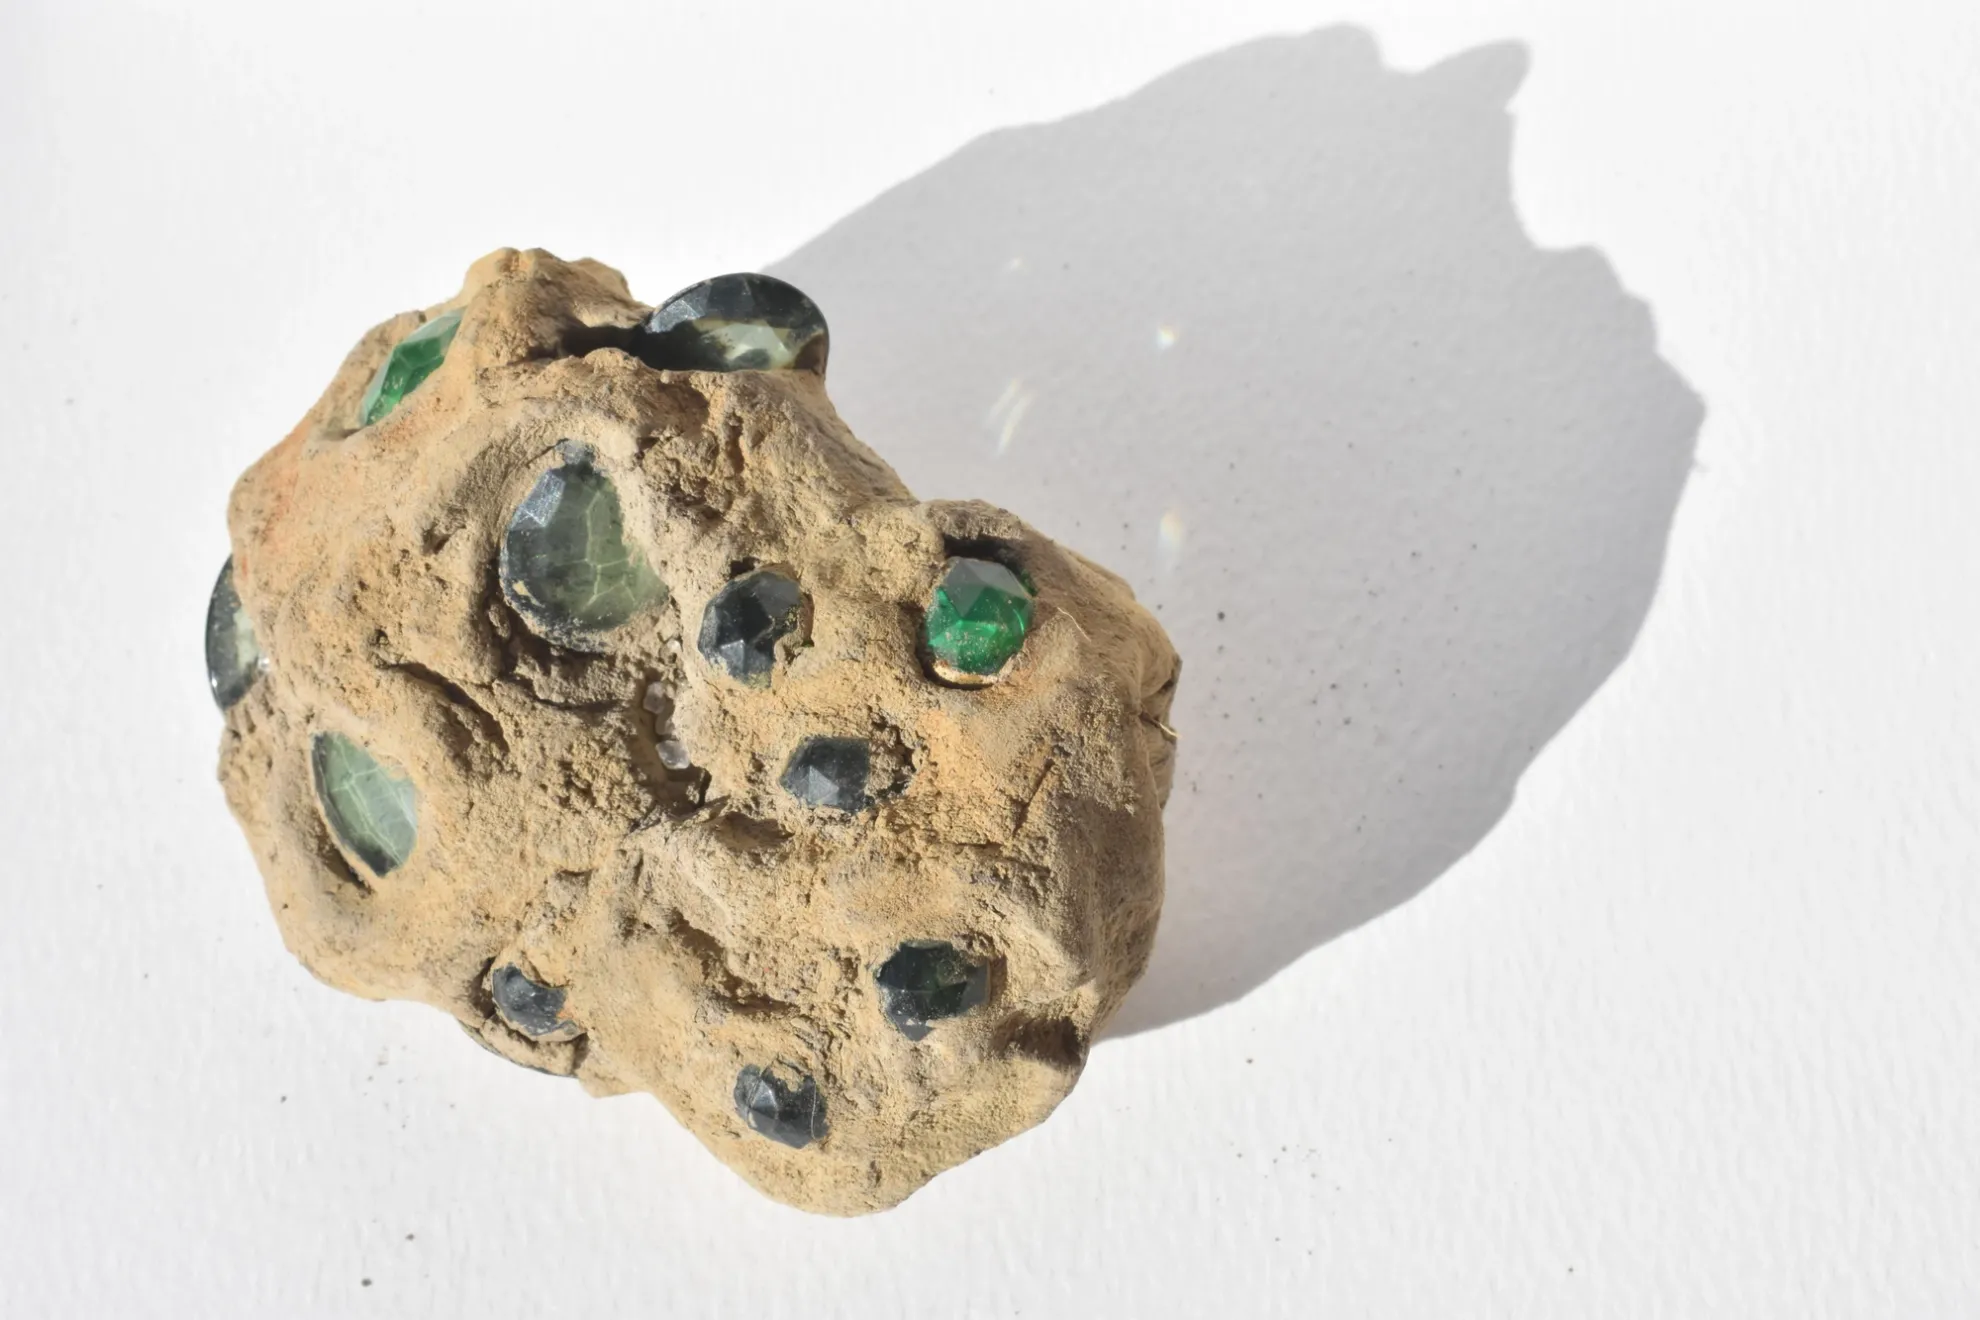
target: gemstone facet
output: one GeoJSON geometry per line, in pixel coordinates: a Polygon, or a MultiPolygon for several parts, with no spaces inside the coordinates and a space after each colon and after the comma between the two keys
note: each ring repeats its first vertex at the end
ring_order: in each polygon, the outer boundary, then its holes
{"type": "Polygon", "coordinates": [[[394,347],[374,377],[364,395],[360,406],[359,426],[369,426],[392,412],[402,400],[442,363],[461,322],[461,312],[454,309],[422,324],[394,347]]]}
{"type": "Polygon", "coordinates": [[[857,738],[819,736],[806,739],[792,754],[780,778],[780,785],[791,795],[808,804],[849,813],[860,811],[872,803],[866,788],[872,764],[868,742],[857,738]]]}
{"type": "Polygon", "coordinates": [[[490,992],[496,1006],[505,1021],[521,1033],[534,1038],[544,1038],[574,1028],[575,1024],[562,1016],[566,998],[564,989],[535,981],[514,964],[503,964],[495,968],[490,977],[490,992]]]}
{"type": "Polygon", "coordinates": [[[797,632],[802,622],[802,594],[796,581],[772,571],[755,571],[730,581],[710,600],[703,614],[697,649],[708,662],[739,681],[754,686],[767,686],[776,661],[776,642],[797,632]]]}
{"type": "Polygon", "coordinates": [[[751,1065],[739,1070],[732,1094],[737,1115],[755,1132],[797,1150],[827,1135],[824,1103],[813,1078],[779,1063],[767,1069],[751,1065]]]}
{"type": "Polygon", "coordinates": [[[243,696],[259,674],[263,659],[251,621],[248,617],[233,584],[232,561],[230,556],[218,576],[210,597],[205,626],[205,648],[210,687],[217,705],[223,710],[230,708],[243,696]]]}
{"type": "Polygon", "coordinates": [[[823,314],[808,296],[783,281],[761,274],[737,273],[715,277],[678,292],[657,307],[636,332],[632,352],[649,365],[660,369],[715,371],[768,370],[807,370],[824,374],[829,336],[823,314]]]}
{"type": "Polygon", "coordinates": [[[553,641],[578,649],[595,649],[589,641],[622,625],[641,611],[664,601],[668,590],[626,538],[620,501],[612,482],[580,447],[565,446],[565,462],[542,475],[514,513],[502,540],[498,569],[503,592],[510,605],[553,641]]]}
{"type": "Polygon", "coordinates": [[[311,761],[318,797],[325,815],[339,842],[377,875],[384,876],[404,862],[413,850],[417,831],[416,793],[410,779],[393,771],[357,742],[337,732],[315,734],[311,746],[311,761]]]}
{"type": "Polygon", "coordinates": [[[972,961],[950,943],[940,941],[908,940],[874,972],[886,1018],[911,1040],[920,1040],[929,1033],[931,1021],[957,1016],[983,1003],[987,999],[988,967],[972,961]]]}
{"type": "Polygon", "coordinates": [[[954,557],[936,588],[925,616],[924,637],[939,677],[966,682],[980,682],[996,676],[1022,648],[1034,615],[1034,594],[1010,568],[994,561],[954,557]]]}

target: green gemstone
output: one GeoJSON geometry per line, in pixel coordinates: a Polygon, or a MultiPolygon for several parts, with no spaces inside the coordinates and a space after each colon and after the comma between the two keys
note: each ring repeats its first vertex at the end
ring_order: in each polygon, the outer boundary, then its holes
{"type": "Polygon", "coordinates": [[[255,680],[262,666],[262,656],[254,630],[233,584],[231,556],[223,566],[210,597],[205,628],[205,647],[210,686],[216,702],[223,711],[238,702],[255,680]]]}
{"type": "Polygon", "coordinates": [[[360,407],[359,426],[368,426],[388,415],[413,390],[442,363],[461,321],[461,311],[445,312],[420,326],[396,345],[369,385],[360,407]]]}
{"type": "Polygon", "coordinates": [[[931,1022],[960,1015],[982,1004],[987,999],[988,967],[974,961],[945,941],[907,940],[873,974],[881,992],[883,1012],[890,1022],[912,1041],[928,1036],[931,1022]]]}
{"type": "Polygon", "coordinates": [[[566,461],[539,478],[510,521],[500,549],[499,576],[508,602],[540,631],[560,643],[586,650],[586,638],[618,628],[638,613],[665,600],[668,590],[626,538],[621,505],[612,482],[579,446],[566,445],[566,461]]]}
{"type": "Polygon", "coordinates": [[[990,676],[999,672],[1022,647],[1033,619],[1034,601],[1032,593],[1011,569],[993,561],[961,558],[952,559],[925,616],[925,643],[938,664],[965,675],[990,676]]]}
{"type": "Polygon", "coordinates": [[[402,864],[414,848],[417,826],[415,791],[410,779],[394,772],[361,745],[340,733],[317,733],[311,744],[311,763],[319,800],[338,841],[380,877],[402,864]]]}
{"type": "Polygon", "coordinates": [[[828,1135],[824,1102],[814,1078],[788,1065],[777,1062],[768,1067],[747,1066],[739,1071],[731,1095],[738,1116],[754,1131],[792,1149],[800,1149],[828,1135]]]}
{"type": "Polygon", "coordinates": [[[819,307],[798,289],[771,276],[737,272],[705,280],[668,298],[634,331],[632,352],[648,364],[661,369],[710,371],[803,370],[824,374],[830,336],[819,307]]]}

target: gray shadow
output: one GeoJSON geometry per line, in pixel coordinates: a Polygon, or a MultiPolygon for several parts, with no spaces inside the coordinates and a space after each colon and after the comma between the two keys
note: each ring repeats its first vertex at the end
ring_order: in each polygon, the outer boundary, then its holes
{"type": "Polygon", "coordinates": [[[816,297],[833,324],[832,395],[851,427],[890,459],[920,496],[988,498],[1126,575],[1164,621],[1183,656],[1178,777],[1169,808],[1168,900],[1151,968],[1110,1031],[1128,1034],[1192,1016],[1241,996],[1305,953],[1417,894],[1475,845],[1505,813],[1523,769],[1621,662],[1648,610],[1704,408],[1657,351],[1651,317],[1594,250],[1540,251],[1523,232],[1510,195],[1511,99],[1527,67],[1519,45],[1482,47],[1415,75],[1386,69],[1367,33],[1333,29],[1249,44],[1193,62],[1119,101],[1059,122],[990,133],[851,215],[773,269],[816,297]]]}

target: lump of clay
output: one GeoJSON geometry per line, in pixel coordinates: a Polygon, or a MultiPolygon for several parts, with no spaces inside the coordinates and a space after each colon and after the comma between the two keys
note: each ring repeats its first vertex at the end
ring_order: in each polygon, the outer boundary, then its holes
{"type": "Polygon", "coordinates": [[[722,276],[648,309],[608,267],[504,250],[484,259],[445,306],[392,318],[365,336],[304,421],[240,480],[230,507],[233,557],[214,588],[205,637],[214,695],[226,713],[220,772],[290,949],[325,982],[363,996],[419,999],[452,1014],[484,1045],[516,1063],[577,1079],[594,1094],[651,1091],[720,1158],[769,1195],[810,1210],[852,1214],[888,1207],[943,1170],[1043,1119],[1076,1082],[1090,1042],[1145,966],[1161,901],[1162,819],[1175,738],[1165,723],[1179,663],[1160,628],[1118,578],[982,503],[920,502],[839,421],[824,391],[825,320],[807,297],[767,276],[722,276]]]}

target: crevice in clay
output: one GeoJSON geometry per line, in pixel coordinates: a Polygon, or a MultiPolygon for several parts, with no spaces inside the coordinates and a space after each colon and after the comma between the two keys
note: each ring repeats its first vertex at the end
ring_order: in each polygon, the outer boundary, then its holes
{"type": "Polygon", "coordinates": [[[508,760],[510,752],[507,736],[499,718],[471,696],[463,686],[428,666],[415,661],[396,661],[383,666],[389,671],[400,674],[442,696],[448,704],[449,710],[460,722],[463,731],[469,735],[470,745],[455,747],[456,753],[465,754],[475,742],[491,746],[503,760],[508,760]]]}
{"type": "Polygon", "coordinates": [[[1058,1017],[1042,1018],[1025,1016],[1011,1019],[999,1027],[993,1038],[993,1047],[999,1052],[1023,1056],[1055,1068],[1074,1070],[1083,1068],[1088,1045],[1074,1022],[1058,1017]]]}
{"type": "Polygon", "coordinates": [[[695,926],[679,910],[672,910],[666,918],[666,934],[683,950],[690,954],[700,966],[704,988],[733,1012],[770,1017],[793,1015],[798,1011],[796,1006],[767,994],[730,968],[728,949],[719,939],[695,926]]]}

